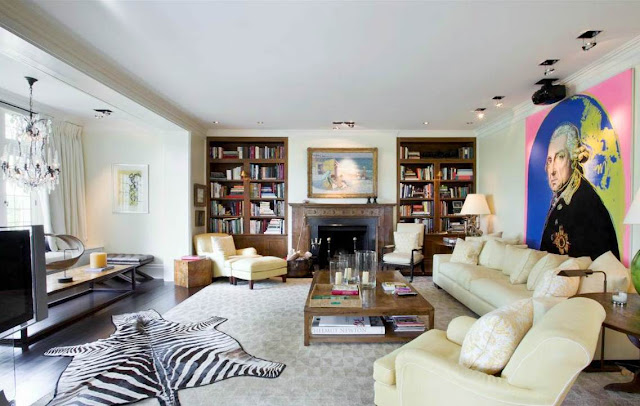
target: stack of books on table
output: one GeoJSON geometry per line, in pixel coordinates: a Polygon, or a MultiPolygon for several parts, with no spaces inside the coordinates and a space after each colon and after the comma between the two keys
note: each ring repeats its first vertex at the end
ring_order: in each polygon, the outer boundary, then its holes
{"type": "Polygon", "coordinates": [[[390,293],[396,294],[400,296],[413,295],[417,295],[407,284],[400,282],[383,282],[382,287],[385,292],[390,293]]]}
{"type": "Polygon", "coordinates": [[[394,332],[421,332],[425,331],[425,324],[420,321],[417,316],[392,316],[388,318],[388,321],[392,323],[394,332]]]}
{"type": "Polygon", "coordinates": [[[338,295],[349,296],[354,295],[354,296],[359,294],[359,290],[358,285],[352,284],[342,284],[338,285],[333,285],[331,293],[333,295],[338,295]]]}
{"type": "Polygon", "coordinates": [[[314,318],[311,329],[311,334],[324,335],[385,335],[385,327],[382,318],[377,316],[319,316],[314,318]]]}

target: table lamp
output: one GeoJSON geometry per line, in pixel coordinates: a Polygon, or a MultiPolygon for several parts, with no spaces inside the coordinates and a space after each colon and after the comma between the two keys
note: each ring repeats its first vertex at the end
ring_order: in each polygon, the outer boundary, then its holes
{"type": "Polygon", "coordinates": [[[466,230],[466,236],[481,236],[482,232],[480,228],[478,216],[483,215],[491,214],[485,195],[481,194],[468,194],[466,197],[460,213],[462,215],[468,216],[468,220],[466,230]]]}
{"type": "MultiPolygon", "coordinates": [[[[624,224],[640,224],[640,190],[638,190],[632,203],[624,219],[624,224]]],[[[636,291],[640,293],[640,251],[638,251],[633,258],[630,267],[630,272],[632,281],[636,291]]]]}

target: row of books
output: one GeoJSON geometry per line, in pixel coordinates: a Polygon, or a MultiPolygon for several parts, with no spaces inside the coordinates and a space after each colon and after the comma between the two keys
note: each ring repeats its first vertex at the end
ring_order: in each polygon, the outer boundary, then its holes
{"type": "Polygon", "coordinates": [[[459,148],[459,157],[463,159],[473,159],[474,155],[474,151],[473,147],[461,147],[463,148],[459,148]]]}
{"type": "Polygon", "coordinates": [[[434,201],[423,201],[425,202],[409,205],[400,205],[400,216],[427,216],[433,214],[433,207],[434,201]]]}
{"type": "Polygon", "coordinates": [[[220,219],[210,218],[210,228],[211,232],[217,233],[238,234],[243,234],[244,232],[243,220],[239,218],[235,219],[220,219]]]}
{"type": "Polygon", "coordinates": [[[224,149],[223,147],[210,147],[210,157],[213,159],[243,159],[247,158],[252,159],[285,159],[285,151],[283,146],[272,147],[266,146],[255,146],[241,147],[224,149]]]}
{"type": "Polygon", "coordinates": [[[460,201],[449,202],[443,201],[440,202],[440,214],[443,215],[455,215],[460,214],[463,203],[461,199],[460,201]]]}
{"type": "Polygon", "coordinates": [[[215,171],[210,173],[210,180],[214,180],[218,179],[225,180],[242,180],[242,166],[238,166],[230,169],[225,170],[225,172],[215,171]]]}
{"type": "Polygon", "coordinates": [[[446,167],[442,167],[441,170],[442,177],[440,178],[443,180],[466,180],[470,181],[473,180],[473,169],[467,168],[446,167]]]}
{"type": "Polygon", "coordinates": [[[464,218],[456,219],[458,218],[441,218],[441,232],[464,233],[465,231],[465,227],[464,218]]]}
{"type": "Polygon", "coordinates": [[[401,164],[400,171],[400,180],[434,180],[434,166],[430,165],[422,168],[415,168],[407,167],[401,164]]]}
{"type": "Polygon", "coordinates": [[[214,216],[230,215],[235,216],[242,216],[244,211],[244,203],[241,201],[236,202],[234,201],[223,202],[217,201],[211,201],[211,215],[214,216]]]}
{"type": "Polygon", "coordinates": [[[250,220],[250,227],[249,234],[266,234],[275,235],[284,234],[284,219],[272,219],[270,220],[250,220]]]}
{"type": "Polygon", "coordinates": [[[251,203],[251,216],[285,216],[285,206],[283,201],[272,201],[274,202],[267,201],[263,201],[258,203],[251,203]]]}
{"type": "Polygon", "coordinates": [[[268,166],[264,166],[256,164],[250,164],[250,175],[251,179],[260,180],[266,180],[271,179],[284,180],[284,164],[280,164],[268,166]]]}
{"type": "Polygon", "coordinates": [[[400,159],[419,159],[421,158],[420,153],[419,151],[410,151],[408,147],[401,147],[400,150],[400,159]]]}
{"type": "Polygon", "coordinates": [[[470,192],[470,187],[467,186],[449,187],[445,185],[441,185],[439,189],[439,194],[441,198],[459,198],[464,199],[470,192]]]}
{"type": "Polygon", "coordinates": [[[285,188],[285,183],[272,183],[270,184],[266,183],[258,184],[254,183],[250,185],[250,194],[251,198],[284,198],[285,188]]]}
{"type": "Polygon", "coordinates": [[[412,198],[416,197],[425,198],[434,198],[434,185],[432,184],[423,185],[419,186],[400,183],[400,198],[412,198]]]}
{"type": "Polygon", "coordinates": [[[244,186],[240,184],[234,185],[230,188],[228,185],[224,185],[217,182],[210,182],[210,196],[212,199],[219,198],[233,198],[242,199],[244,194],[244,186]]]}

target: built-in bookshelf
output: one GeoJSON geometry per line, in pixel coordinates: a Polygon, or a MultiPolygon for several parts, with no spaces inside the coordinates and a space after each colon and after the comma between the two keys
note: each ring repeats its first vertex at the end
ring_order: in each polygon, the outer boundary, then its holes
{"type": "Polygon", "coordinates": [[[458,214],[467,194],[475,192],[476,183],[476,147],[475,138],[397,138],[398,163],[397,168],[397,222],[415,222],[425,224],[425,260],[429,270],[432,262],[432,255],[436,252],[432,242],[443,237],[464,234],[464,218],[458,214]]]}
{"type": "Polygon", "coordinates": [[[207,137],[207,164],[208,172],[207,231],[214,233],[232,234],[237,248],[254,247],[263,255],[286,256],[287,234],[287,138],[207,137]]]}

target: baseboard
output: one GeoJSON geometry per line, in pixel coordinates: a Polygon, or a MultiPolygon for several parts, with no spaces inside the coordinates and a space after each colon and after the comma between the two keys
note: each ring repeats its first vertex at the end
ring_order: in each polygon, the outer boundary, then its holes
{"type": "Polygon", "coordinates": [[[160,263],[152,263],[143,266],[139,268],[140,270],[141,271],[155,279],[164,279],[164,265],[160,263]]]}

